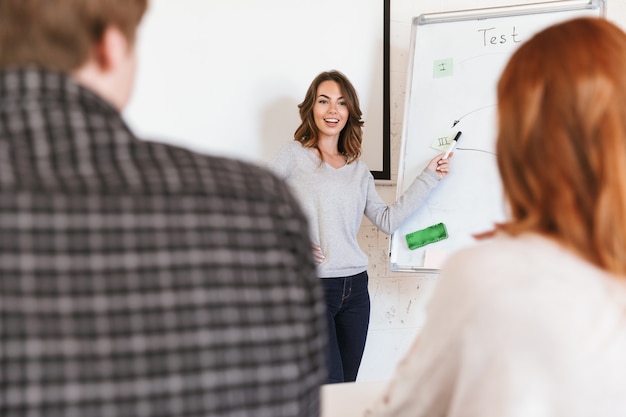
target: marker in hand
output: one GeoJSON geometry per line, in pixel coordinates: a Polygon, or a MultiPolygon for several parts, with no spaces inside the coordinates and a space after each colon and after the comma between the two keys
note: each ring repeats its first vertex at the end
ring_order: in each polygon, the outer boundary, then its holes
{"type": "Polygon", "coordinates": [[[446,150],[442,159],[447,159],[452,151],[453,151],[462,133],[461,130],[460,132],[459,130],[446,150]]]}

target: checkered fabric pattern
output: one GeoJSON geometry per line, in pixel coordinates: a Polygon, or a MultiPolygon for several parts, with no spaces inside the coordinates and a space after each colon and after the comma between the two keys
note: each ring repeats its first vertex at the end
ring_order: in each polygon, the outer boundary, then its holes
{"type": "Polygon", "coordinates": [[[111,105],[62,74],[36,69],[0,71],[0,415],[4,417],[235,416],[317,416],[319,412],[319,387],[325,380],[325,327],[321,292],[310,250],[305,219],[285,185],[264,169],[239,161],[201,155],[166,145],[137,140],[111,105]]]}

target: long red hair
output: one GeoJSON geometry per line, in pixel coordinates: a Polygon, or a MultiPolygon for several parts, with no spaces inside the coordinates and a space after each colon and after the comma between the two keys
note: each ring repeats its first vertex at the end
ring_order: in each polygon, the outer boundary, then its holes
{"type": "Polygon", "coordinates": [[[578,18],[546,28],[518,48],[506,66],[498,85],[498,119],[497,160],[506,196],[510,206],[511,220],[497,227],[513,235],[528,232],[536,232],[553,238],[599,267],[626,276],[626,34],[614,24],[602,18],[578,18]]]}

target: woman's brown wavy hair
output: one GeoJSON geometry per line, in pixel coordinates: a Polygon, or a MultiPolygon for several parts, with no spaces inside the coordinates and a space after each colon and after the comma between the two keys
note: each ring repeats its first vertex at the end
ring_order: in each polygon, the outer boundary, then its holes
{"type": "Polygon", "coordinates": [[[313,113],[313,109],[317,96],[317,90],[320,84],[325,81],[334,81],[339,85],[349,112],[349,118],[344,128],[340,134],[338,146],[338,151],[347,157],[347,162],[350,163],[358,159],[361,155],[362,133],[362,127],[364,123],[361,119],[362,113],[360,107],[358,96],[354,87],[347,77],[339,71],[333,70],[320,73],[312,82],[307,91],[303,102],[298,105],[301,120],[301,124],[296,130],[294,134],[294,140],[299,141],[304,147],[311,148],[317,148],[319,131],[315,123],[313,113]]]}
{"type": "Polygon", "coordinates": [[[599,267],[620,275],[626,275],[626,34],[615,25],[602,18],[578,18],[546,28],[518,48],[506,66],[498,85],[498,118],[497,161],[511,215],[510,221],[497,227],[513,235],[529,232],[536,232],[555,239],[599,267]]]}

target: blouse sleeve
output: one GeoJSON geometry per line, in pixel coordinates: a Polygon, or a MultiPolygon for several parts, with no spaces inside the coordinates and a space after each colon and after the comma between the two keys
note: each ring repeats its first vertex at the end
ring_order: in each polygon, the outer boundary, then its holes
{"type": "Polygon", "coordinates": [[[439,181],[439,177],[435,172],[425,169],[413,182],[410,186],[397,201],[390,205],[388,205],[381,199],[376,190],[373,176],[370,173],[369,179],[365,212],[366,217],[381,230],[385,233],[389,234],[394,232],[426,199],[432,189],[436,187],[439,181]]]}
{"type": "Polygon", "coordinates": [[[279,177],[283,179],[287,179],[292,171],[294,162],[296,159],[294,143],[289,143],[281,149],[269,163],[268,168],[279,177]]]}

